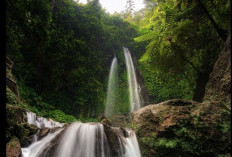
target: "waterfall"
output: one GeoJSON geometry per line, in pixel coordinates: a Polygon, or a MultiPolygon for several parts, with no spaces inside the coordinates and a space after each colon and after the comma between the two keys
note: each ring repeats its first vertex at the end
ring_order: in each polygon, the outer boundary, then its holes
{"type": "MultiPolygon", "coordinates": [[[[90,123],[72,122],[65,130],[62,128],[54,132],[50,132],[45,136],[37,141],[38,132],[35,134],[36,140],[27,147],[22,149],[22,157],[44,157],[48,154],[45,153],[51,148],[55,150],[52,156],[57,157],[110,157],[112,156],[110,147],[114,147],[113,145],[109,145],[106,134],[105,135],[104,126],[100,123],[90,123]],[[56,146],[55,149],[49,146],[53,146],[55,141],[57,142],[56,137],[59,141],[56,146]],[[59,133],[62,135],[58,137],[59,133]]],[[[119,148],[118,152],[119,157],[141,157],[140,151],[135,132],[130,129],[124,129],[117,127],[111,127],[113,132],[115,133],[119,140],[118,140],[120,148],[119,148]]],[[[59,127],[64,125],[58,122],[48,123],[46,118],[40,117],[36,117],[36,114],[32,112],[27,112],[27,122],[31,124],[37,125],[42,128],[46,126],[53,128],[57,124],[59,127]]]]}
{"type": "Polygon", "coordinates": [[[107,117],[112,115],[114,112],[114,107],[116,106],[117,98],[118,79],[118,74],[117,63],[117,59],[118,58],[114,57],[112,62],[111,65],[109,76],[108,85],[107,94],[105,110],[105,114],[107,117]]]}
{"type": "Polygon", "coordinates": [[[40,140],[33,143],[28,147],[26,148],[22,148],[22,156],[25,157],[38,157],[42,152],[50,143],[63,129],[61,129],[53,133],[48,133],[48,135],[40,140]]]}
{"type": "Polygon", "coordinates": [[[120,150],[120,157],[141,157],[141,155],[139,145],[137,140],[136,135],[134,131],[130,129],[124,129],[125,132],[122,131],[121,128],[117,127],[113,127],[113,131],[117,134],[119,140],[120,150]]]}
{"type": "Polygon", "coordinates": [[[30,124],[36,125],[39,128],[45,128],[43,127],[50,128],[59,127],[63,127],[63,124],[52,120],[50,118],[49,120],[43,117],[37,117],[35,113],[28,111],[26,112],[27,118],[27,122],[30,124]]]}
{"type": "MultiPolygon", "coordinates": [[[[32,138],[32,142],[28,147],[20,149],[22,150],[22,157],[38,157],[39,155],[49,144],[63,129],[59,129],[53,133],[49,132],[46,136],[39,140],[38,139],[39,132],[40,130],[35,134],[34,134],[32,138]]],[[[37,117],[35,113],[28,111],[26,112],[27,118],[27,123],[35,125],[39,128],[41,129],[45,127],[48,128],[52,128],[59,127],[59,128],[63,127],[63,124],[52,120],[49,120],[43,117],[37,117]]]]}
{"type": "Polygon", "coordinates": [[[125,148],[125,157],[141,157],[141,155],[137,139],[135,132],[133,130],[129,130],[129,132],[127,129],[127,131],[129,135],[129,137],[124,139],[126,140],[125,148]]]}
{"type": "Polygon", "coordinates": [[[141,101],[142,103],[140,96],[140,91],[141,89],[137,81],[136,77],[135,70],[131,55],[128,49],[128,48],[123,47],[124,54],[126,62],[126,66],[128,79],[129,89],[130,108],[130,112],[134,112],[133,111],[138,109],[141,108],[141,101]]]}
{"type": "Polygon", "coordinates": [[[103,125],[99,123],[85,123],[75,122],[70,125],[65,132],[57,149],[56,156],[57,157],[110,157],[110,153],[106,137],[104,132],[103,125]]]}

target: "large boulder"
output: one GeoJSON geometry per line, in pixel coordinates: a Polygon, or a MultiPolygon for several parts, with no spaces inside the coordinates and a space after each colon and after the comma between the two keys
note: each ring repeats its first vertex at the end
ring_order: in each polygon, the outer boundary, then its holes
{"type": "Polygon", "coordinates": [[[47,135],[50,131],[50,129],[46,127],[45,127],[41,129],[40,130],[39,135],[39,139],[40,139],[47,135]]]}
{"type": "Polygon", "coordinates": [[[15,137],[13,137],[6,145],[6,157],[20,157],[21,155],[21,148],[19,140],[15,137]]]}
{"type": "Polygon", "coordinates": [[[231,109],[230,103],[231,99],[231,36],[229,36],[227,40],[223,49],[219,55],[219,56],[214,66],[214,68],[211,74],[210,73],[210,78],[206,86],[204,100],[210,100],[219,101],[223,103],[230,109],[231,109]]]}
{"type": "Polygon", "coordinates": [[[111,126],[118,127],[127,127],[129,123],[130,119],[129,121],[129,118],[124,115],[113,115],[109,117],[106,119],[110,122],[111,126]]]}
{"type": "Polygon", "coordinates": [[[156,156],[159,157],[167,156],[165,157],[186,156],[190,157],[203,156],[210,156],[210,157],[229,154],[231,149],[230,112],[224,106],[217,102],[210,101],[206,101],[202,103],[177,99],[166,101],[161,103],[147,106],[137,110],[132,113],[132,118],[131,125],[135,129],[140,145],[142,155],[148,157],[156,156]]]}
{"type": "Polygon", "coordinates": [[[34,134],[36,134],[38,132],[39,128],[35,125],[27,123],[24,123],[20,125],[19,124],[17,125],[21,126],[22,137],[21,135],[20,138],[21,139],[20,142],[22,147],[27,147],[33,142],[34,134]]]}
{"type": "Polygon", "coordinates": [[[36,133],[38,131],[38,127],[34,125],[28,124],[26,121],[26,110],[18,106],[15,106],[10,104],[6,104],[6,142],[9,142],[14,136],[18,138],[22,146],[26,146],[31,143],[30,140],[31,142],[32,135],[36,133]]]}

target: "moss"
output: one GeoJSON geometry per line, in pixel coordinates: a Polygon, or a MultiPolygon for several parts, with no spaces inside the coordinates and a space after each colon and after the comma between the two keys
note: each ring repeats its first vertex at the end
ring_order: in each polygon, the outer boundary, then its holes
{"type": "MultiPolygon", "coordinates": [[[[193,107],[187,109],[188,112],[182,112],[187,110],[183,108],[177,105],[176,105],[175,109],[171,108],[159,108],[165,110],[157,112],[149,117],[142,117],[147,120],[140,122],[139,128],[136,128],[136,132],[137,133],[142,155],[148,157],[156,156],[157,157],[164,157],[186,156],[190,157],[211,156],[215,156],[227,154],[231,151],[231,139],[231,127],[230,112],[222,107],[220,103],[216,102],[207,102],[197,105],[192,105],[193,107]],[[169,113],[165,114],[167,109],[169,113]],[[171,117],[172,119],[169,121],[167,120],[171,117]],[[154,121],[151,121],[151,116],[154,121]],[[158,118],[158,122],[156,121],[158,118]]],[[[188,105],[183,107],[189,107],[188,105]]]]}
{"type": "Polygon", "coordinates": [[[17,105],[18,103],[16,96],[7,86],[6,89],[6,103],[14,105],[17,105]]]}
{"type": "Polygon", "coordinates": [[[29,129],[29,135],[31,135],[35,134],[38,130],[39,128],[36,126],[31,124],[25,123],[23,125],[24,129],[25,127],[28,131],[29,129]]]}
{"type": "Polygon", "coordinates": [[[136,133],[137,132],[139,127],[138,126],[137,124],[133,123],[127,123],[126,127],[133,129],[136,133]]]}

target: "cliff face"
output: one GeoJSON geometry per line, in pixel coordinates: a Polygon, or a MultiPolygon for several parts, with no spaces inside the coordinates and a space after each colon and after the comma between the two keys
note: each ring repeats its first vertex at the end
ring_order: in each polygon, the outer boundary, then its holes
{"type": "Polygon", "coordinates": [[[231,98],[231,36],[229,36],[222,51],[221,52],[214,66],[214,68],[210,76],[210,78],[207,84],[205,92],[204,100],[209,100],[218,101],[224,103],[230,110],[231,108],[230,104],[231,98]]]}

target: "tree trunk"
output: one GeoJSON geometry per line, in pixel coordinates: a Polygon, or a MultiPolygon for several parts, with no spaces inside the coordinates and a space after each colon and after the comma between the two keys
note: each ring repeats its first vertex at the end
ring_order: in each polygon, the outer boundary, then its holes
{"type": "Polygon", "coordinates": [[[227,38],[227,31],[223,29],[219,28],[219,27],[216,23],[213,18],[209,13],[207,9],[205,7],[201,1],[202,0],[197,0],[200,6],[203,10],[204,12],[207,16],[210,21],[216,30],[221,39],[225,42],[227,38]]]}
{"type": "Polygon", "coordinates": [[[193,100],[198,102],[202,102],[204,96],[205,90],[206,85],[209,79],[210,73],[210,71],[207,71],[203,72],[199,72],[197,73],[196,86],[194,90],[193,100]]]}

